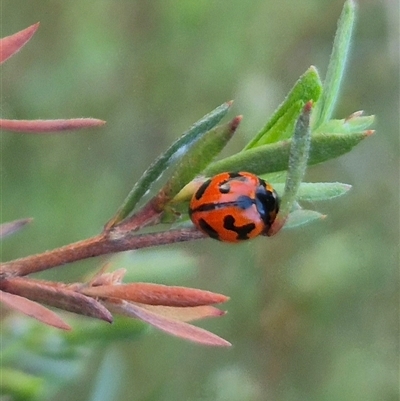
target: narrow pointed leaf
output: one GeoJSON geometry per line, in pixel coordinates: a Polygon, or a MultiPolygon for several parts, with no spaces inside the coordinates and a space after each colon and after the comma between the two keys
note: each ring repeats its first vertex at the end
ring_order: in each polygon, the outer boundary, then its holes
{"type": "Polygon", "coordinates": [[[375,120],[375,116],[373,115],[369,115],[371,116],[362,116],[355,118],[346,119],[344,125],[347,130],[346,132],[353,133],[362,132],[366,130],[373,124],[375,120]]]}
{"type": "Polygon", "coordinates": [[[35,302],[21,296],[1,291],[0,292],[0,302],[4,303],[9,307],[22,313],[26,315],[34,318],[50,326],[65,330],[70,330],[71,328],[68,324],[63,321],[57,314],[43,306],[35,302]]]}
{"type": "Polygon", "coordinates": [[[18,231],[33,220],[32,218],[25,218],[27,219],[22,219],[0,224],[0,239],[10,235],[18,231]]]}
{"type": "Polygon", "coordinates": [[[186,132],[168,148],[166,152],[160,155],[149,167],[143,174],[134,186],[113,218],[108,222],[106,227],[110,228],[120,222],[132,212],[135,206],[156,180],[162,175],[176,155],[178,151],[187,150],[193,144],[195,140],[203,135],[218,124],[227,113],[232,103],[233,102],[226,102],[208,114],[198,121],[186,132]]]}
{"type": "Polygon", "coordinates": [[[194,144],[190,150],[185,154],[177,165],[170,178],[161,190],[158,196],[160,202],[157,206],[158,210],[162,210],[163,206],[173,198],[185,185],[196,177],[222,150],[233,136],[242,118],[240,115],[228,123],[214,128],[208,132],[194,144]]]}
{"type": "Polygon", "coordinates": [[[309,154],[311,134],[309,125],[312,103],[308,102],[305,106],[302,114],[297,121],[295,132],[293,136],[289,159],[289,163],[285,186],[284,192],[281,200],[279,212],[267,235],[274,235],[281,229],[291,211],[296,198],[297,193],[305,173],[309,154]]]}
{"type": "Polygon", "coordinates": [[[338,120],[336,119],[328,121],[319,126],[315,133],[342,133],[346,134],[363,132],[373,124],[375,116],[371,115],[372,116],[366,116],[352,117],[345,119],[338,120]]]}
{"type": "MultiPolygon", "coordinates": [[[[351,185],[336,182],[334,183],[306,183],[302,182],[297,193],[296,200],[299,201],[305,201],[312,202],[329,200],[338,197],[342,196],[348,192],[351,188],[351,185]]],[[[283,194],[284,188],[284,184],[279,183],[273,185],[278,194],[283,194]]]]}
{"type": "Polygon", "coordinates": [[[257,146],[261,139],[294,104],[300,101],[304,104],[310,101],[316,102],[320,97],[322,89],[322,85],[317,71],[315,67],[311,66],[299,79],[295,84],[281,105],[277,109],[269,121],[253,139],[246,145],[245,150],[253,148],[257,146]]]}
{"type": "Polygon", "coordinates": [[[328,66],[326,77],[323,86],[323,93],[315,108],[312,125],[315,129],[330,119],[332,115],[339,93],[341,83],[344,73],[347,58],[349,51],[352,33],[354,24],[356,8],[355,4],[353,0],[347,0],[344,5],[339,21],[334,41],[333,48],[328,66]]]}
{"type": "Polygon", "coordinates": [[[290,213],[284,225],[284,229],[295,228],[309,224],[318,220],[323,220],[326,216],[316,211],[310,210],[299,209],[294,211],[290,213]]]}
{"type": "Polygon", "coordinates": [[[30,39],[39,27],[39,22],[27,28],[12,35],[0,39],[0,65],[14,54],[18,52],[30,39]]]}
{"type": "Polygon", "coordinates": [[[167,318],[145,309],[136,304],[125,302],[120,303],[122,304],[115,304],[114,309],[112,305],[109,307],[118,313],[136,318],[148,323],[153,326],[169,334],[191,341],[201,344],[211,346],[230,346],[230,343],[218,336],[203,329],[191,325],[187,323],[167,318]]]}
{"type": "Polygon", "coordinates": [[[345,134],[317,134],[312,136],[310,155],[308,163],[310,165],[316,164],[335,158],[349,152],[351,149],[364,139],[374,134],[374,131],[370,130],[359,133],[345,134]]]}
{"type": "Polygon", "coordinates": [[[120,285],[109,285],[83,288],[82,292],[87,295],[104,298],[114,298],[132,301],[147,304],[154,305],[177,306],[182,307],[204,305],[226,302],[229,298],[223,295],[197,289],[173,286],[169,286],[147,283],[132,283],[120,285]]]}
{"type": "Polygon", "coordinates": [[[2,289],[10,293],[24,297],[34,301],[75,313],[100,319],[108,322],[112,322],[112,316],[108,310],[100,303],[94,299],[77,292],[64,288],[53,283],[49,284],[38,280],[29,279],[24,277],[15,277],[15,278],[4,280],[0,283],[2,289]]]}
{"type": "MultiPolygon", "coordinates": [[[[212,176],[221,172],[228,171],[248,171],[258,175],[269,173],[284,171],[287,169],[291,144],[293,140],[282,141],[268,145],[264,145],[229,157],[213,163],[203,171],[205,176],[212,176]]],[[[372,135],[375,131],[366,131],[361,133],[345,134],[316,134],[311,136],[311,146],[308,164],[313,165],[338,157],[348,152],[362,140],[372,135]]]]}
{"type": "Polygon", "coordinates": [[[267,144],[274,143],[286,139],[290,138],[293,134],[295,127],[296,122],[304,106],[304,103],[301,99],[292,105],[260,139],[254,146],[255,147],[267,144]]]}
{"type": "Polygon", "coordinates": [[[99,271],[92,277],[88,283],[88,285],[93,286],[114,285],[121,284],[124,277],[126,273],[126,268],[121,268],[117,269],[112,272],[105,272],[110,267],[110,263],[106,263],[108,264],[103,265],[99,271]]]}
{"type": "Polygon", "coordinates": [[[145,309],[149,310],[160,315],[171,319],[178,320],[184,322],[189,322],[206,318],[224,316],[226,312],[215,307],[207,305],[203,306],[187,307],[173,307],[165,306],[151,305],[141,304],[140,306],[145,309]]]}
{"type": "Polygon", "coordinates": [[[182,190],[178,192],[178,194],[172,199],[171,203],[177,203],[187,201],[189,201],[193,195],[198,189],[201,186],[205,179],[205,177],[197,177],[182,188],[182,190]]]}
{"type": "Polygon", "coordinates": [[[1,130],[25,133],[39,134],[44,133],[55,133],[63,131],[70,131],[95,127],[100,126],[105,124],[105,121],[92,118],[78,118],[74,119],[67,119],[45,120],[12,120],[0,119],[0,128],[1,130]]]}

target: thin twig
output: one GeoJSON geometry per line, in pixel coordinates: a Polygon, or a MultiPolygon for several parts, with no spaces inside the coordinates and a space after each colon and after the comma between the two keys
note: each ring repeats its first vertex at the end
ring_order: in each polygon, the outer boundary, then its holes
{"type": "Polygon", "coordinates": [[[162,245],[204,238],[204,234],[194,228],[172,230],[154,233],[136,234],[115,230],[84,240],[52,250],[7,262],[0,265],[0,279],[5,279],[13,277],[22,276],[46,270],[57,266],[61,266],[72,262],[102,255],[124,251],[145,248],[158,245],[162,245]]]}

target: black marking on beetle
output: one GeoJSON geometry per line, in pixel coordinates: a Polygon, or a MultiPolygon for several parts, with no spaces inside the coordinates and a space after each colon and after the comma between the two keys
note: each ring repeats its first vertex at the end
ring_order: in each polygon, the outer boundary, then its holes
{"type": "Polygon", "coordinates": [[[250,234],[255,228],[256,227],[254,223],[244,224],[246,225],[240,226],[235,226],[235,219],[232,215],[228,215],[224,217],[223,224],[224,228],[231,231],[235,232],[237,235],[237,240],[245,240],[249,239],[248,234],[250,234]]]}
{"type": "Polygon", "coordinates": [[[266,188],[267,184],[265,180],[259,177],[257,177],[258,179],[259,185],[263,186],[262,187],[266,188]]]}
{"type": "Polygon", "coordinates": [[[195,194],[195,196],[196,200],[202,199],[201,198],[204,194],[204,193],[210,184],[211,183],[211,179],[208,179],[199,187],[195,194]]]}
{"type": "Polygon", "coordinates": [[[203,231],[209,236],[214,239],[220,240],[218,232],[212,227],[203,219],[199,219],[198,223],[201,230],[203,231]]]}
{"type": "Polygon", "coordinates": [[[247,179],[248,178],[239,173],[235,172],[231,172],[229,173],[228,174],[229,178],[219,183],[219,185],[218,185],[220,193],[225,194],[230,192],[231,188],[229,183],[233,180],[238,181],[246,181],[247,179]]]}
{"type": "Polygon", "coordinates": [[[201,212],[210,211],[225,207],[225,204],[207,203],[203,204],[194,209],[189,210],[192,214],[196,212],[201,212]]]}
{"type": "Polygon", "coordinates": [[[219,184],[219,187],[218,187],[221,194],[226,194],[230,192],[231,188],[227,181],[222,182],[224,183],[219,184]]]}
{"type": "Polygon", "coordinates": [[[223,209],[229,207],[236,207],[242,210],[246,210],[255,204],[258,205],[253,199],[245,195],[240,195],[236,200],[228,202],[212,203],[205,203],[200,205],[196,208],[188,210],[190,214],[198,212],[205,212],[214,210],[223,209]]]}
{"type": "Polygon", "coordinates": [[[241,177],[246,178],[242,176],[243,175],[237,172],[229,172],[228,174],[230,178],[231,179],[241,177]]]}
{"type": "Polygon", "coordinates": [[[279,210],[279,200],[276,195],[276,194],[272,192],[267,190],[261,185],[257,190],[255,196],[255,203],[257,210],[265,225],[269,228],[272,224],[271,213],[275,212],[275,215],[279,210]]]}

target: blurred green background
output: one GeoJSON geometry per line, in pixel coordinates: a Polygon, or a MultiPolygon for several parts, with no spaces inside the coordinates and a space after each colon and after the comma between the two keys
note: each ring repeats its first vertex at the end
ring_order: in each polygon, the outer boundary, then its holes
{"type": "MultiPolygon", "coordinates": [[[[349,154],[307,171],[308,181],[338,181],[353,184],[353,190],[344,198],[310,206],[329,216],[325,221],[300,229],[283,232],[271,239],[262,238],[236,246],[208,240],[167,247],[171,257],[166,265],[163,250],[154,249],[122,261],[136,279],[208,289],[231,296],[228,316],[199,324],[234,343],[231,349],[211,349],[185,342],[152,330],[135,341],[116,342],[106,347],[90,348],[79,377],[67,382],[51,400],[191,400],[195,401],[398,400],[399,368],[399,15],[397,1],[360,1],[354,41],[342,92],[335,116],[341,119],[360,109],[377,116],[376,134],[363,142],[349,154]]],[[[4,242],[0,256],[5,260],[39,252],[94,235],[113,214],[140,175],[159,153],[199,118],[226,100],[235,99],[232,115],[244,114],[242,125],[225,154],[240,150],[264,123],[300,75],[313,63],[323,78],[343,0],[266,1],[96,1],[64,2],[45,0],[0,0],[1,36],[10,35],[40,20],[41,26],[29,44],[1,67],[1,117],[17,119],[95,117],[108,121],[104,128],[62,135],[39,136],[5,133],[1,136],[1,221],[34,216],[34,224],[4,242]]],[[[40,276],[55,280],[76,281],[99,265],[98,259],[56,269],[40,276]]],[[[66,319],[77,329],[90,321],[68,315],[66,319]]]]}

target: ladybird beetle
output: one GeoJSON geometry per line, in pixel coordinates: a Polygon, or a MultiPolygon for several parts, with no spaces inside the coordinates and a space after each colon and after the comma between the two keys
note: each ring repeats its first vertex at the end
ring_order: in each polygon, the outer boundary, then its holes
{"type": "Polygon", "coordinates": [[[275,219],[279,209],[279,199],[274,189],[262,179],[251,173],[245,172],[225,172],[217,175],[205,181],[194,194],[191,200],[189,208],[189,215],[195,226],[210,237],[221,241],[236,242],[253,238],[259,235],[265,235],[275,219]]]}

